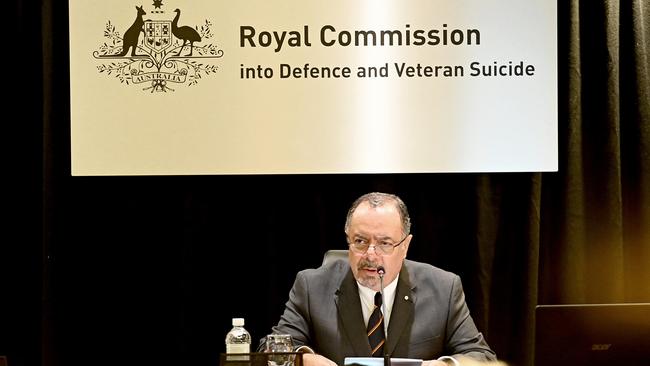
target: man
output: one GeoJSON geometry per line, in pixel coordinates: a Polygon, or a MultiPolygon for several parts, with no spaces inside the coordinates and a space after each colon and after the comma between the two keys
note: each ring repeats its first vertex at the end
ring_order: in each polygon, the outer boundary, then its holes
{"type": "MultiPolygon", "coordinates": [[[[460,360],[495,361],[496,357],[477,329],[469,313],[459,277],[430,265],[405,259],[412,239],[409,214],[405,205],[398,196],[382,193],[369,193],[357,199],[349,210],[345,226],[349,249],[348,261],[339,261],[299,272],[289,296],[284,313],[272,333],[290,333],[298,350],[304,352],[303,359],[305,366],[327,366],[344,365],[344,357],[381,357],[387,354],[393,357],[424,359],[426,366],[458,364],[460,360]],[[383,274],[383,302],[378,294],[381,290],[380,274],[383,274]]],[[[262,338],[259,349],[263,350],[264,342],[262,338]]]]}

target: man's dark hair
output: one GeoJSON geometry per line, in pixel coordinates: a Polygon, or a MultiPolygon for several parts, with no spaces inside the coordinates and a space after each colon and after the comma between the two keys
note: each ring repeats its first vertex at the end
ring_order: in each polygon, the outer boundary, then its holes
{"type": "Polygon", "coordinates": [[[374,192],[365,194],[354,201],[347,214],[345,225],[345,230],[346,234],[348,231],[352,215],[359,205],[366,201],[373,208],[382,206],[388,202],[390,203],[394,203],[398,209],[401,218],[402,226],[402,231],[405,236],[410,234],[410,229],[411,225],[410,218],[406,205],[398,196],[392,194],[377,192],[374,192]]]}

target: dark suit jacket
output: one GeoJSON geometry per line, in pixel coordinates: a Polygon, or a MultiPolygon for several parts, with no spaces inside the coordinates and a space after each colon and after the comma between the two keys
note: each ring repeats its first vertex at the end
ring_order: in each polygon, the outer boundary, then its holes
{"type": "MultiPolygon", "coordinates": [[[[460,278],[456,275],[427,264],[405,260],[399,278],[387,336],[387,350],[392,357],[402,357],[429,360],[445,355],[461,354],[481,360],[493,360],[497,358],[487,344],[473,322],[466,304],[460,278]]],[[[278,324],[272,328],[274,333],[287,333],[292,335],[296,346],[307,345],[322,355],[343,366],[344,357],[369,357],[371,351],[363,319],[357,284],[347,260],[341,260],[313,269],[304,270],[298,273],[283,314],[278,324]]],[[[262,338],[259,349],[263,349],[264,342],[262,338]]]]}

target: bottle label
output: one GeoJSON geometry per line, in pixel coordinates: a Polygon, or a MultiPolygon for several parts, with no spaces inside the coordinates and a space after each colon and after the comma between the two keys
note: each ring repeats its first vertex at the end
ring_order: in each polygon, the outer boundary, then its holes
{"type": "Polygon", "coordinates": [[[250,344],[227,344],[226,347],[226,353],[250,353],[250,344]]]}

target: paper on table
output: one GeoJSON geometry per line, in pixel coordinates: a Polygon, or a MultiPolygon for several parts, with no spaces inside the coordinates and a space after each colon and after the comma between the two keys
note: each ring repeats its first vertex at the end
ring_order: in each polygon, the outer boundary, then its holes
{"type": "MultiPolygon", "coordinates": [[[[344,366],[384,366],[384,357],[346,357],[344,360],[344,366]]],[[[391,358],[391,366],[421,366],[423,359],[399,358],[391,358]]]]}

